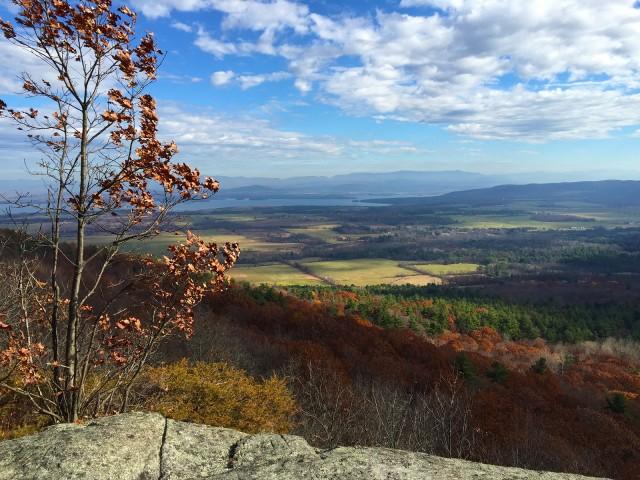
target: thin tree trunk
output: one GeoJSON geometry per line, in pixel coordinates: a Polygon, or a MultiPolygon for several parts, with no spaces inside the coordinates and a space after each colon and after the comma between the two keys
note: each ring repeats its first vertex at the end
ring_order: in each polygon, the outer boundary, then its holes
{"type": "Polygon", "coordinates": [[[78,414],[81,386],[77,383],[78,366],[77,357],[78,353],[77,334],[79,325],[80,301],[80,290],[85,263],[84,256],[85,228],[85,212],[88,166],[87,140],[89,127],[86,106],[83,105],[80,157],[80,179],[79,194],[77,200],[77,228],[76,253],[72,286],[70,297],[65,355],[67,370],[65,394],[67,398],[67,420],[74,423],[78,418],[78,414]]]}
{"type": "MultiPolygon", "coordinates": [[[[60,383],[61,373],[60,365],[59,336],[59,319],[60,309],[59,305],[60,299],[60,290],[57,276],[58,272],[59,261],[61,208],[64,189],[64,160],[66,155],[63,153],[60,157],[58,169],[59,183],[57,187],[55,209],[52,227],[52,247],[53,255],[51,277],[52,302],[51,323],[51,344],[53,361],[52,378],[52,384],[57,393],[63,389],[60,383]]],[[[61,414],[64,410],[64,399],[62,395],[58,395],[58,407],[61,414]]]]}

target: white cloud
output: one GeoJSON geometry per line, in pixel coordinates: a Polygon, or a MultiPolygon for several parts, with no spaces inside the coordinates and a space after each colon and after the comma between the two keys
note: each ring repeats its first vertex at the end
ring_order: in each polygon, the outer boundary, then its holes
{"type": "Polygon", "coordinates": [[[465,0],[401,0],[400,7],[415,7],[428,6],[443,9],[459,9],[465,5],[465,0]]]}
{"type": "Polygon", "coordinates": [[[220,71],[214,72],[211,76],[211,83],[215,86],[223,86],[231,84],[233,82],[237,83],[243,91],[260,85],[266,82],[276,82],[291,78],[292,75],[289,72],[281,71],[263,74],[251,74],[239,75],[232,71],[228,70],[229,71],[220,71]]]}
{"type": "Polygon", "coordinates": [[[167,80],[173,83],[182,84],[186,84],[191,83],[193,84],[202,82],[204,80],[200,77],[187,75],[183,75],[168,73],[160,73],[159,78],[167,80]]]}
{"type": "Polygon", "coordinates": [[[252,88],[266,82],[276,82],[284,80],[290,78],[291,74],[288,72],[280,71],[266,74],[246,75],[241,75],[237,77],[237,81],[238,80],[242,89],[247,89],[252,88]]]}
{"type": "Polygon", "coordinates": [[[290,130],[279,129],[266,121],[253,118],[224,116],[208,110],[189,109],[175,105],[165,105],[160,107],[160,135],[164,140],[174,139],[179,146],[182,157],[206,172],[215,173],[216,163],[224,168],[225,172],[231,172],[239,165],[250,164],[255,171],[257,163],[269,160],[268,165],[289,165],[298,168],[302,165],[322,163],[328,165],[332,162],[340,166],[345,158],[368,159],[373,155],[380,158],[395,158],[400,153],[407,155],[417,155],[426,153],[409,142],[383,141],[356,141],[348,139],[328,136],[313,136],[290,130]]]}
{"type": "Polygon", "coordinates": [[[207,146],[207,151],[232,152],[244,152],[248,154],[259,152],[266,155],[273,156],[309,153],[320,153],[324,155],[335,155],[341,152],[341,147],[334,139],[327,137],[313,137],[296,132],[276,129],[266,121],[250,118],[235,118],[204,110],[185,109],[176,105],[167,105],[160,108],[160,134],[166,138],[172,138],[184,149],[191,149],[201,146],[207,146]]]}
{"type": "Polygon", "coordinates": [[[308,28],[308,16],[309,10],[307,6],[299,3],[286,0],[272,0],[268,1],[250,0],[210,0],[210,5],[215,9],[227,14],[222,25],[227,28],[245,28],[258,31],[292,29],[298,33],[305,33],[308,28]]]}
{"type": "MultiPolygon", "coordinates": [[[[443,125],[453,132],[477,138],[498,138],[540,141],[556,139],[605,137],[620,129],[640,125],[639,97],[640,81],[640,9],[634,7],[635,0],[442,0],[400,0],[397,11],[377,10],[368,14],[327,16],[312,12],[314,3],[288,0],[134,0],[134,4],[148,17],[168,16],[172,10],[189,11],[209,9],[221,12],[220,39],[199,28],[194,44],[219,59],[232,55],[250,56],[256,53],[283,57],[300,94],[317,91],[319,100],[335,104],[351,114],[443,125]],[[439,8],[435,15],[431,9],[403,10],[404,6],[439,8]],[[249,32],[252,41],[241,40],[243,31],[249,32]]],[[[237,75],[232,79],[245,89],[274,79],[264,75],[237,75]]]]}
{"type": "Polygon", "coordinates": [[[22,88],[22,83],[19,79],[20,75],[25,72],[29,72],[35,79],[46,79],[50,81],[54,81],[56,76],[39,60],[31,53],[11,43],[2,36],[0,36],[0,94],[12,94],[20,92],[22,88]]]}
{"type": "Polygon", "coordinates": [[[210,2],[203,0],[133,0],[132,5],[146,16],[152,18],[167,17],[174,10],[186,12],[195,11],[206,8],[210,5],[210,2]]]}
{"type": "Polygon", "coordinates": [[[193,31],[193,27],[192,26],[185,23],[176,21],[171,24],[171,27],[178,30],[189,33],[193,31]]]}
{"type": "Polygon", "coordinates": [[[603,91],[596,89],[544,90],[537,92],[530,92],[520,87],[510,92],[491,92],[483,97],[476,98],[477,103],[469,105],[470,114],[461,122],[453,123],[452,119],[443,119],[449,123],[449,129],[455,132],[479,138],[490,139],[524,139],[537,142],[560,139],[605,138],[614,131],[638,124],[640,108],[640,94],[627,95],[614,91],[603,91]]]}
{"type": "Polygon", "coordinates": [[[20,9],[20,7],[10,0],[0,0],[0,7],[1,7],[5,9],[11,13],[15,15],[19,13],[20,9]]]}
{"type": "Polygon", "coordinates": [[[201,28],[198,31],[194,44],[202,50],[213,55],[218,58],[221,58],[227,55],[240,53],[237,47],[234,43],[220,41],[210,36],[210,34],[201,28]]]}
{"type": "Polygon", "coordinates": [[[235,75],[234,71],[227,70],[229,71],[218,71],[214,72],[211,76],[211,83],[215,86],[221,86],[229,84],[235,75]]]}
{"type": "Polygon", "coordinates": [[[295,80],[294,85],[302,94],[305,94],[312,90],[312,86],[311,82],[299,78],[295,80]]]}
{"type": "Polygon", "coordinates": [[[133,0],[132,5],[146,16],[152,18],[167,17],[173,10],[185,12],[189,12],[207,9],[214,9],[226,14],[223,24],[225,28],[247,28],[253,30],[282,30],[288,28],[292,29],[298,33],[303,33],[307,31],[308,13],[308,6],[288,0],[133,0]]]}

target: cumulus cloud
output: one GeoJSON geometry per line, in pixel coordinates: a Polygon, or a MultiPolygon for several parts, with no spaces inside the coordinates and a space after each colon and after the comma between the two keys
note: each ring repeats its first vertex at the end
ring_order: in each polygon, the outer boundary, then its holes
{"type": "Polygon", "coordinates": [[[22,84],[19,80],[19,76],[25,72],[29,72],[35,79],[46,79],[54,82],[56,77],[46,65],[29,52],[11,43],[2,36],[0,39],[0,94],[10,94],[17,93],[21,91],[22,84]]]}
{"type": "Polygon", "coordinates": [[[300,78],[299,78],[295,80],[294,85],[302,94],[305,94],[311,91],[312,87],[311,82],[308,81],[300,78]]]}
{"type": "Polygon", "coordinates": [[[427,153],[408,142],[376,140],[372,141],[358,141],[330,136],[309,135],[291,130],[277,128],[268,121],[245,117],[238,118],[219,114],[208,110],[186,109],[177,105],[165,105],[160,107],[160,137],[166,140],[173,139],[177,142],[183,155],[204,171],[211,171],[215,166],[216,158],[223,158],[230,166],[225,170],[232,171],[236,162],[246,163],[255,167],[256,161],[269,160],[268,165],[289,165],[298,168],[302,165],[313,164],[330,165],[333,161],[338,165],[342,164],[345,158],[361,159],[373,156],[377,158],[396,158],[399,153],[406,155],[421,155],[427,153]]]}
{"type": "Polygon", "coordinates": [[[236,83],[244,90],[258,86],[266,82],[276,82],[291,78],[292,75],[288,72],[282,71],[274,72],[263,74],[249,74],[239,75],[232,71],[216,71],[211,76],[211,83],[215,86],[224,86],[232,83],[236,83]]]}
{"type": "Polygon", "coordinates": [[[215,86],[221,86],[229,84],[235,75],[234,71],[227,70],[229,71],[218,71],[214,72],[211,76],[211,83],[215,86]]]}
{"type": "Polygon", "coordinates": [[[299,33],[303,33],[307,31],[308,14],[309,10],[306,5],[287,0],[151,0],[133,0],[132,4],[146,16],[152,18],[167,17],[173,10],[185,12],[207,9],[214,9],[227,14],[222,25],[228,28],[236,27],[257,30],[279,30],[290,28],[299,33]]]}
{"type": "MultiPolygon", "coordinates": [[[[153,0],[136,0],[149,16],[167,15],[170,10],[214,9],[224,14],[219,27],[231,37],[244,31],[258,33],[258,41],[222,41],[201,30],[194,41],[199,48],[216,56],[265,54],[283,57],[297,89],[304,94],[317,88],[321,100],[332,103],[354,115],[364,115],[441,125],[456,133],[473,137],[539,141],[570,138],[601,138],[620,129],[640,125],[640,44],[637,40],[640,29],[640,11],[633,0],[564,0],[525,2],[517,0],[400,0],[396,10],[377,10],[371,14],[327,16],[312,11],[313,4],[283,0],[153,0]]],[[[255,75],[237,83],[242,89],[267,80],[255,75]]]]}
{"type": "Polygon", "coordinates": [[[202,82],[203,79],[200,77],[187,75],[183,75],[170,73],[160,73],[159,78],[165,79],[173,83],[180,84],[189,84],[189,83],[193,84],[202,82]]]}
{"type": "Polygon", "coordinates": [[[171,25],[172,28],[185,32],[189,33],[193,31],[193,27],[192,26],[182,22],[173,22],[171,25]]]}
{"type": "Polygon", "coordinates": [[[238,80],[242,89],[248,89],[259,85],[266,82],[276,82],[284,80],[290,78],[291,76],[290,72],[281,71],[266,74],[244,75],[238,76],[238,80]]]}
{"type": "Polygon", "coordinates": [[[308,136],[292,131],[280,130],[273,127],[266,121],[245,118],[239,119],[203,112],[188,112],[176,107],[168,107],[160,111],[163,118],[161,132],[175,140],[183,149],[192,150],[203,146],[207,147],[207,152],[220,152],[253,155],[257,153],[265,157],[274,158],[283,157],[287,158],[318,154],[334,156],[342,153],[342,148],[334,139],[308,136]]]}
{"type": "Polygon", "coordinates": [[[152,18],[167,17],[174,10],[186,12],[200,10],[209,7],[210,3],[205,0],[134,0],[132,4],[135,8],[143,13],[147,17],[152,18]]]}
{"type": "Polygon", "coordinates": [[[305,33],[308,28],[308,16],[309,10],[307,6],[299,3],[286,0],[261,1],[257,0],[209,0],[212,7],[226,14],[222,25],[226,28],[245,28],[257,31],[281,30],[289,28],[298,33],[305,33]]]}
{"type": "Polygon", "coordinates": [[[234,43],[224,42],[213,37],[203,29],[201,27],[198,32],[197,37],[194,44],[202,50],[213,55],[217,58],[221,58],[226,55],[239,53],[239,49],[234,43]]]}

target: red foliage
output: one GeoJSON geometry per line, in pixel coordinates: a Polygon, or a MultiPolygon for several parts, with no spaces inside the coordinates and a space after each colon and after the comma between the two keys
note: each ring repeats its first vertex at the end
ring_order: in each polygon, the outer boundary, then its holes
{"type": "Polygon", "coordinates": [[[477,378],[468,382],[473,393],[474,427],[479,439],[477,459],[483,461],[622,478],[637,478],[640,461],[640,377],[629,360],[605,356],[580,358],[562,369],[555,363],[554,354],[543,341],[510,343],[489,327],[467,334],[449,333],[439,338],[439,347],[424,337],[407,330],[385,330],[358,316],[332,315],[324,305],[284,295],[274,300],[256,301],[247,290],[235,286],[220,296],[209,298],[207,312],[203,316],[208,323],[217,318],[229,318],[253,362],[264,370],[281,368],[292,362],[302,366],[311,363],[330,371],[347,383],[362,378],[428,392],[443,375],[448,375],[458,350],[465,350],[475,365],[477,378]],[[616,414],[606,408],[606,396],[613,391],[624,391],[630,399],[628,415],[616,414]],[[506,364],[510,371],[507,380],[502,384],[490,381],[484,374],[496,359],[506,364]],[[541,355],[549,359],[550,370],[543,374],[534,373],[530,367],[541,355]]]}

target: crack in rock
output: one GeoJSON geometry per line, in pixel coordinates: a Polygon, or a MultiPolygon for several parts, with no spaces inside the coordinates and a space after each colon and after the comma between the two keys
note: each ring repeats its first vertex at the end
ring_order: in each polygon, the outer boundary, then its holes
{"type": "Polygon", "coordinates": [[[293,480],[307,479],[326,480],[370,480],[374,479],[403,480],[424,480],[431,477],[440,480],[588,480],[578,475],[530,471],[482,464],[457,459],[443,458],[421,453],[387,449],[342,447],[321,451],[312,447],[301,437],[266,433],[250,435],[231,430],[168,420],[157,414],[131,413],[95,420],[91,426],[58,426],[27,437],[0,442],[0,480],[77,480],[89,478],[93,480],[176,480],[214,479],[293,480]]]}
{"type": "Polygon", "coordinates": [[[158,480],[164,480],[165,476],[164,475],[164,452],[166,441],[168,426],[168,419],[164,418],[164,428],[161,440],[161,443],[159,451],[159,476],[158,480]]]}
{"type": "Polygon", "coordinates": [[[234,443],[230,446],[228,456],[227,467],[228,469],[232,469],[234,468],[234,464],[235,456],[237,452],[240,442],[240,441],[234,443]]]}

